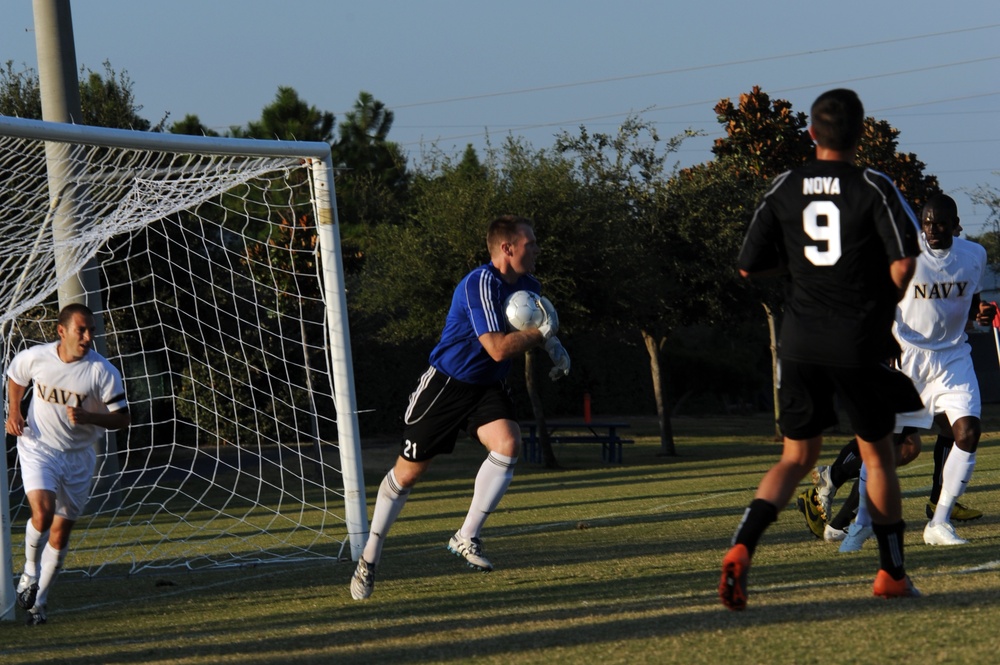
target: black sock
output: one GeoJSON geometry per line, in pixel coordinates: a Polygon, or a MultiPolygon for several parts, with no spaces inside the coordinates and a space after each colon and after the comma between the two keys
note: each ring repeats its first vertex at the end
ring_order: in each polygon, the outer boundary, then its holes
{"type": "Polygon", "coordinates": [[[777,507],[767,501],[760,499],[754,499],[746,510],[733,538],[733,545],[742,544],[747,548],[749,556],[752,558],[758,542],[760,538],[769,525],[777,520],[778,511],[777,507]]]}
{"type": "Polygon", "coordinates": [[[905,575],[903,548],[903,538],[905,530],[905,522],[901,520],[896,523],[888,525],[880,524],[873,524],[873,531],[878,543],[879,551],[880,568],[887,571],[894,580],[901,580],[905,575]]]}
{"type": "Polygon", "coordinates": [[[850,523],[855,517],[859,504],[859,484],[856,480],[852,485],[851,491],[838,513],[829,523],[831,527],[841,530],[846,530],[850,523]]]}
{"type": "Polygon", "coordinates": [[[939,499],[942,486],[943,467],[949,450],[954,443],[954,439],[939,435],[936,440],[933,457],[934,461],[934,469],[932,477],[932,487],[930,497],[930,502],[936,505],[939,499]]]}
{"type": "Polygon", "coordinates": [[[856,439],[853,439],[842,448],[836,459],[830,468],[830,476],[833,483],[837,488],[841,487],[844,483],[851,479],[859,477],[862,461],[858,444],[856,439]]]}

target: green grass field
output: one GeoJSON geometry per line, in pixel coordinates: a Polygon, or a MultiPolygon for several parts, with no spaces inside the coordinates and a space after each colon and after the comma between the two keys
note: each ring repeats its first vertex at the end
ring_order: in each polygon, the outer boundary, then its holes
{"type": "MultiPolygon", "coordinates": [[[[482,452],[466,441],[453,456],[439,459],[414,492],[388,540],[372,599],[354,602],[347,589],[354,563],[275,565],[246,569],[85,580],[62,578],[50,594],[48,625],[29,629],[20,622],[0,622],[0,663],[19,663],[489,663],[851,663],[855,662],[984,663],[996,658],[991,631],[1000,621],[1000,434],[1000,407],[988,407],[975,476],[964,503],[986,511],[984,519],[957,526],[969,546],[936,549],[922,544],[925,497],[929,489],[933,435],[925,436],[924,455],[900,472],[903,484],[908,570],[925,598],[886,601],[870,595],[878,558],[873,541],[860,553],[847,555],[811,536],[793,505],[765,535],[750,574],[750,605],[744,613],[728,612],[715,595],[721,558],[762,473],[778,458],[769,417],[676,419],[677,457],[661,458],[653,421],[630,417],[635,444],[626,447],[624,465],[604,465],[597,446],[576,445],[556,447],[563,469],[554,471],[521,462],[509,492],[483,533],[486,552],[498,568],[491,574],[475,573],[445,549],[449,537],[462,522],[482,452]]],[[[370,510],[378,482],[397,452],[394,445],[371,444],[364,451],[370,510]]],[[[832,434],[821,459],[829,463],[848,436],[832,434]]]]}

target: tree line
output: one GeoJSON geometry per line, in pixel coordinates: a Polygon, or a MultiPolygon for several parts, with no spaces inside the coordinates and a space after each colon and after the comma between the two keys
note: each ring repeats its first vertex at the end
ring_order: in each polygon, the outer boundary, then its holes
{"type": "MultiPolygon", "coordinates": [[[[543,250],[537,275],[560,312],[564,341],[574,360],[573,373],[555,385],[535,380],[535,368],[546,360],[529,353],[516,380],[527,387],[526,411],[543,420],[546,413],[575,414],[585,392],[605,414],[655,411],[660,421],[662,453],[676,454],[670,417],[703,401],[709,410],[772,408],[770,331],[781,312],[782,283],[751,284],[735,276],[735,257],[755,205],[772,177],[813,157],[805,113],[753,86],[735,101],[723,99],[713,108],[725,135],[714,141],[711,160],[682,169],[673,161],[680,146],[698,133],[689,131],[665,139],[641,114],[628,117],[613,133],[591,132],[586,126],[556,134],[551,146],[539,148],[512,134],[479,153],[470,145],[460,154],[450,154],[432,145],[412,161],[390,137],[394,113],[369,93],[363,92],[339,124],[333,114],[306,103],[293,88],[280,87],[257,121],[230,128],[224,135],[245,138],[324,141],[330,144],[336,172],[336,192],[347,278],[359,406],[377,409],[364,430],[394,432],[409,388],[440,331],[455,283],[487,258],[484,225],[496,214],[515,213],[533,218],[543,250]]],[[[143,118],[128,76],[105,63],[103,74],[81,69],[81,100],[85,124],[187,134],[217,135],[192,114],[169,125],[166,116],[153,123],[143,118]]],[[[916,155],[899,150],[899,132],[885,121],[867,117],[858,162],[888,174],[916,209],[941,187],[916,155]]],[[[0,114],[39,118],[42,112],[35,71],[15,71],[10,61],[0,72],[0,114]]],[[[972,199],[1000,211],[997,193],[984,186],[972,199]]],[[[1000,246],[995,232],[979,240],[992,251],[1000,246]]],[[[542,446],[547,465],[557,464],[550,448],[542,446]]]]}

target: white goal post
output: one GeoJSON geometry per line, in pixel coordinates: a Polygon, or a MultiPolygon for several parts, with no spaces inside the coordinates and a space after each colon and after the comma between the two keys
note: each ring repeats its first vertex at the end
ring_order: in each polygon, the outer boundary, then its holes
{"type": "MultiPolygon", "coordinates": [[[[195,569],[317,559],[359,558],[368,529],[343,268],[330,147],[327,143],[197,137],[80,126],[0,116],[0,365],[6,395],[6,369],[15,352],[54,339],[59,290],[85,270],[96,271],[104,333],[100,348],[124,374],[133,426],[101,444],[91,503],[74,530],[63,575],[128,575],[169,568],[195,569]],[[51,181],[54,158],[71,177],[51,181]],[[74,219],[58,219],[68,209],[74,219]]],[[[17,470],[16,439],[7,435],[0,467],[3,532],[0,542],[0,616],[13,619],[14,579],[22,564],[24,526],[30,515],[17,470]]]]}

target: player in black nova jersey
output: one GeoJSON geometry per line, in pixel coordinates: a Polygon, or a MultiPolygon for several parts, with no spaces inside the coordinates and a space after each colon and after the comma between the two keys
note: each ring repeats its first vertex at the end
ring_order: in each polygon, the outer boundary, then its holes
{"type": "Polygon", "coordinates": [[[732,547],[724,558],[719,592],[722,603],[733,611],[746,608],[748,567],[759,539],[791,497],[820,454],[823,430],[836,423],[835,395],[848,416],[868,471],[868,492],[881,563],[874,583],[874,595],[888,598],[919,595],[904,570],[901,497],[891,437],[896,413],[921,408],[920,398],[909,379],[885,365],[893,350],[892,326],[896,306],[912,276],[918,251],[918,222],[898,190],[884,174],[853,165],[864,122],[864,108],[854,91],[839,88],[820,95],[811,107],[810,134],[816,144],[816,160],[777,177],[754,213],[737,264],[742,277],[787,272],[790,281],[779,340],[779,423],[784,439],[782,457],[764,476],[734,535],[732,547]]]}

